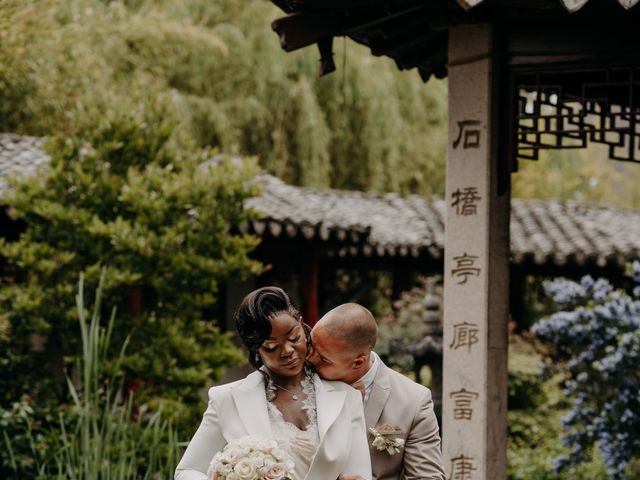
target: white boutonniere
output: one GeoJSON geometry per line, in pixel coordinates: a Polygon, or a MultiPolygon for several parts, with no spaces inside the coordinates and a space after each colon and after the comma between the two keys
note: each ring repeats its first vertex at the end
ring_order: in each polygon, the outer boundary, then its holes
{"type": "Polygon", "coordinates": [[[378,429],[371,427],[368,431],[373,438],[371,445],[379,451],[386,451],[390,456],[400,452],[404,446],[405,440],[397,435],[402,433],[400,432],[388,424],[386,424],[378,429]]]}

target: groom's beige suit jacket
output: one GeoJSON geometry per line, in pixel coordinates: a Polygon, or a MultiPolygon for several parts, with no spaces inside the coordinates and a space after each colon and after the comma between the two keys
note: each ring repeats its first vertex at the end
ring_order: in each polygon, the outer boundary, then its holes
{"type": "MultiPolygon", "coordinates": [[[[256,371],[239,381],[211,388],[209,392],[209,403],[200,426],[191,441],[175,472],[175,480],[205,480],[208,466],[215,453],[221,451],[228,442],[248,435],[273,438],[269,418],[263,375],[256,371]]],[[[340,474],[359,475],[366,480],[372,479],[369,451],[367,445],[361,393],[342,382],[325,381],[314,375],[318,425],[320,442],[305,480],[335,480],[340,474]]]]}
{"type": "Polygon", "coordinates": [[[380,451],[370,445],[373,474],[374,480],[445,480],[441,456],[441,441],[430,390],[412,381],[401,374],[391,369],[379,359],[380,365],[372,386],[371,392],[365,406],[365,416],[367,428],[373,427],[379,429],[386,425],[394,430],[393,438],[403,438],[405,442],[404,449],[399,453],[392,455],[385,451],[380,451]]]}

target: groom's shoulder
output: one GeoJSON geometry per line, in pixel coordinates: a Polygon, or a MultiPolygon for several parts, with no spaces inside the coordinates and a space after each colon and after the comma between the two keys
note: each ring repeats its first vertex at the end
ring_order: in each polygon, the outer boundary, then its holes
{"type": "Polygon", "coordinates": [[[347,398],[361,405],[362,403],[361,393],[348,384],[342,381],[332,380],[325,380],[318,376],[317,378],[321,383],[326,391],[341,391],[346,392],[347,398]]]}
{"type": "Polygon", "coordinates": [[[383,367],[391,385],[391,390],[404,398],[413,398],[417,400],[426,397],[431,398],[431,391],[423,385],[415,382],[399,372],[389,367],[382,363],[382,369],[383,367]]]}
{"type": "Polygon", "coordinates": [[[327,380],[323,379],[320,377],[318,377],[319,381],[327,388],[337,390],[349,391],[354,389],[351,386],[346,383],[342,381],[334,380],[327,380]]]}

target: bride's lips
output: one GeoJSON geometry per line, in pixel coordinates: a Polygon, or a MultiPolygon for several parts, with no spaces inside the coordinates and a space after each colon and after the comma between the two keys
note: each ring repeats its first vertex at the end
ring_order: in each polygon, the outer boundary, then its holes
{"type": "Polygon", "coordinates": [[[292,368],[296,367],[299,363],[300,359],[297,357],[295,358],[290,360],[284,364],[282,365],[286,368],[292,368]]]}

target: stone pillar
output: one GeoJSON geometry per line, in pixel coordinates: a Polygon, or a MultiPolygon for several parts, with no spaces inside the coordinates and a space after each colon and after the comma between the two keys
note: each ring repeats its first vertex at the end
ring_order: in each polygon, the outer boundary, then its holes
{"type": "Polygon", "coordinates": [[[444,277],[443,460],[448,480],[496,480],[506,478],[507,354],[509,221],[509,191],[499,196],[498,179],[499,122],[494,118],[493,103],[499,104],[501,92],[496,87],[497,76],[493,54],[493,33],[491,25],[464,25],[450,28],[448,76],[449,86],[449,132],[446,186],[447,204],[444,277]]]}

